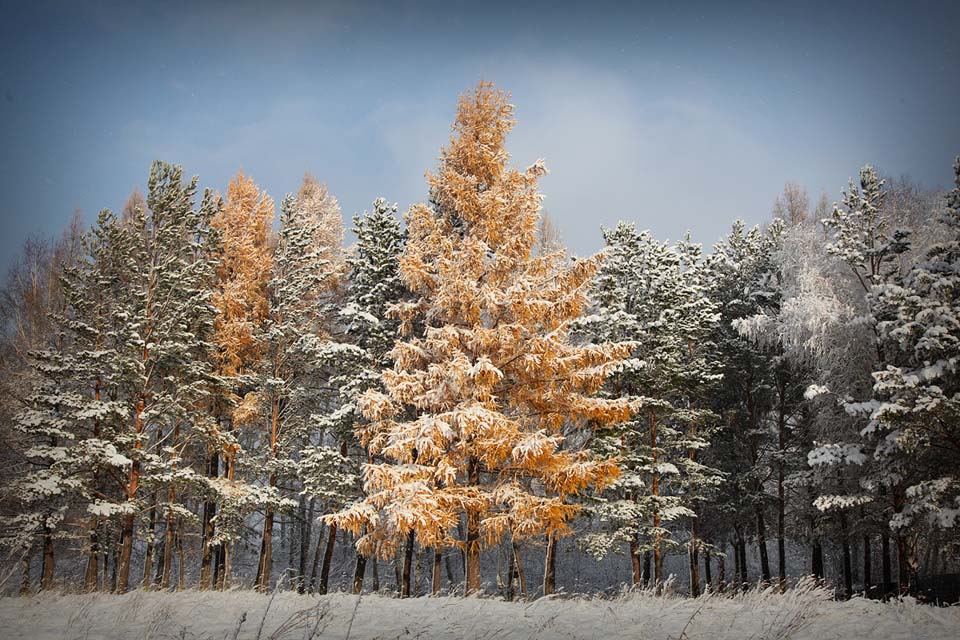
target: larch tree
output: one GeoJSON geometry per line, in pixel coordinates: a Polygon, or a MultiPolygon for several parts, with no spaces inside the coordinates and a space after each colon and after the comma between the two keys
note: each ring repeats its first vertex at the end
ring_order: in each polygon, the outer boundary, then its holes
{"type": "Polygon", "coordinates": [[[449,146],[442,151],[439,170],[428,176],[432,205],[415,205],[406,216],[409,238],[400,261],[400,274],[416,300],[396,306],[405,331],[422,322],[422,336],[408,337],[393,349],[394,368],[381,374],[386,392],[371,390],[362,395],[359,407],[369,422],[357,426],[358,437],[379,460],[363,467],[366,498],[327,519],[362,536],[357,543],[361,553],[388,556],[413,533],[425,548],[460,546],[466,555],[466,593],[480,590],[480,552],[509,533],[516,538],[547,534],[549,540],[569,532],[568,521],[579,511],[569,499],[591,486],[603,488],[618,475],[615,461],[598,459],[586,450],[562,449],[564,425],[585,429],[629,417],[630,401],[592,397],[608,375],[630,351],[631,344],[572,344],[568,325],[585,311],[589,281],[600,259],[579,260],[565,268],[558,253],[534,256],[541,197],[536,186],[545,169],[540,161],[524,171],[510,169],[504,143],[513,123],[513,107],[503,92],[484,82],[461,97],[449,146]],[[461,518],[465,520],[465,538],[454,539],[461,518]]]}
{"type": "Polygon", "coordinates": [[[207,474],[211,477],[211,489],[215,495],[203,505],[203,546],[200,583],[203,589],[212,584],[223,587],[229,578],[230,542],[235,532],[225,530],[226,519],[236,520],[237,516],[222,512],[227,505],[240,508],[231,484],[235,480],[237,456],[241,446],[234,430],[252,419],[243,403],[244,397],[252,393],[249,376],[262,357],[262,346],[258,339],[258,332],[268,313],[268,284],[271,266],[270,229],[274,215],[274,201],[259,189],[252,178],[239,172],[228,185],[224,205],[212,220],[212,225],[220,234],[222,249],[217,267],[212,302],[217,311],[214,340],[214,361],[218,375],[226,382],[223,393],[216,397],[213,409],[218,425],[211,437],[207,474]],[[225,484],[219,481],[221,456],[224,463],[225,484]],[[239,404],[239,415],[234,414],[239,404]]]}

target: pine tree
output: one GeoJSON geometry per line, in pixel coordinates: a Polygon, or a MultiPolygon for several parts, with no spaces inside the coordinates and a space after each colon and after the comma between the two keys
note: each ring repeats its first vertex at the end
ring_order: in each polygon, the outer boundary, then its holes
{"type": "Polygon", "coordinates": [[[209,346],[201,329],[212,322],[213,309],[210,303],[212,259],[201,249],[211,238],[210,222],[220,205],[209,190],[205,191],[199,208],[194,208],[196,177],[184,184],[180,167],[158,162],[153,163],[148,184],[147,211],[138,208],[128,226],[136,242],[129,259],[130,273],[125,285],[126,295],[117,298],[124,307],[112,315],[122,324],[115,329],[119,369],[126,375],[120,395],[126,403],[128,420],[124,430],[116,435],[117,450],[132,460],[125,482],[119,558],[117,562],[117,589],[122,592],[128,587],[136,516],[145,507],[141,484],[156,489],[166,478],[168,462],[147,446],[181,424],[208,427],[198,409],[215,379],[206,360],[195,357],[209,346]]]}
{"type": "MultiPolygon", "coordinates": [[[[325,351],[328,367],[334,374],[329,384],[339,390],[338,407],[325,420],[324,425],[341,442],[350,444],[348,448],[357,454],[351,458],[361,464],[351,464],[350,473],[359,480],[360,466],[370,460],[369,452],[354,438],[355,426],[364,419],[358,408],[359,397],[368,390],[385,391],[380,379],[381,372],[393,365],[389,354],[399,337],[399,320],[389,314],[389,309],[405,299],[406,291],[399,274],[399,259],[406,237],[396,216],[397,206],[388,204],[382,197],[373,202],[373,210],[352,218],[357,241],[347,259],[350,271],[346,303],[339,313],[339,320],[345,331],[343,346],[331,344],[325,351]]],[[[362,589],[367,557],[358,552],[353,591],[359,593],[362,589]]],[[[362,487],[353,487],[342,494],[362,498],[362,487]]]]}
{"type": "Polygon", "coordinates": [[[875,454],[887,458],[896,457],[903,476],[902,503],[891,519],[890,528],[900,536],[922,536],[930,529],[955,529],[960,521],[960,481],[955,467],[960,450],[960,307],[960,188],[960,161],[955,162],[955,188],[947,197],[947,209],[944,222],[951,234],[947,240],[930,248],[925,257],[913,266],[900,284],[886,286],[879,293],[878,306],[889,311],[876,327],[882,337],[895,343],[903,355],[897,365],[889,364],[874,373],[874,391],[881,402],[870,416],[875,429],[887,434],[875,454]]]}
{"type": "MultiPolygon", "coordinates": [[[[324,364],[329,358],[332,306],[340,288],[344,270],[341,248],[343,230],[338,204],[314,178],[307,175],[296,198],[289,196],[282,203],[280,224],[269,285],[269,311],[262,335],[265,357],[258,376],[257,413],[266,417],[269,449],[261,464],[269,473],[267,488],[274,493],[279,478],[300,479],[303,485],[300,506],[308,493],[314,499],[340,495],[353,479],[344,473],[338,448],[330,448],[324,440],[322,419],[328,397],[324,364]]],[[[277,509],[298,506],[295,502],[276,495],[264,496],[265,517],[257,578],[258,589],[267,590],[271,579],[274,516],[277,509]]],[[[306,554],[302,553],[297,585],[303,590],[306,554]]]]}
{"type": "MultiPolygon", "coordinates": [[[[621,475],[595,510],[606,529],[584,541],[594,555],[603,556],[617,544],[628,543],[635,585],[642,582],[640,554],[653,554],[655,583],[662,583],[662,555],[675,544],[669,525],[687,517],[695,524],[697,505],[719,481],[718,473],[697,461],[698,452],[706,448],[708,431],[699,428],[713,416],[701,400],[703,394],[718,378],[709,338],[719,317],[713,303],[706,295],[698,247],[686,241],[673,246],[655,241],[648,232],[637,233],[632,224],[620,223],[613,230],[603,230],[607,245],[606,258],[593,286],[594,314],[579,322],[583,332],[595,341],[630,341],[636,344],[634,354],[607,382],[609,396],[626,399],[640,407],[634,419],[599,430],[593,445],[602,455],[619,456],[621,475]]],[[[692,577],[696,578],[700,543],[692,526],[690,545],[692,577]]]]}
{"type": "Polygon", "coordinates": [[[393,348],[394,368],[382,375],[386,392],[368,391],[361,397],[360,410],[371,422],[358,426],[360,441],[382,460],[364,467],[365,499],[328,519],[362,536],[357,542],[360,552],[388,557],[413,533],[423,547],[461,546],[466,556],[466,593],[480,589],[479,561],[481,548],[497,543],[508,532],[516,539],[546,533],[551,540],[570,531],[566,523],[578,512],[568,498],[592,486],[604,487],[616,476],[616,465],[579,450],[561,449],[564,427],[577,429],[627,418],[630,402],[589,397],[630,349],[629,345],[594,344],[572,345],[569,339],[569,322],[580,315],[586,303],[586,288],[599,259],[577,260],[569,269],[559,266],[560,255],[532,256],[541,202],[536,183],[546,171],[539,162],[523,172],[508,169],[504,141],[513,124],[513,109],[502,92],[485,82],[461,98],[452,139],[442,154],[438,174],[428,176],[434,206],[416,205],[407,214],[409,238],[400,261],[400,276],[418,300],[397,307],[407,332],[418,318],[423,324],[423,336],[409,338],[393,348]],[[458,541],[453,537],[462,516],[466,521],[466,538],[458,541]]]}
{"type": "Polygon", "coordinates": [[[114,472],[122,473],[131,463],[111,442],[126,417],[125,406],[107,397],[116,389],[120,377],[109,336],[115,310],[112,300],[121,293],[126,266],[125,262],[131,239],[119,227],[111,213],[101,212],[97,225],[83,240],[83,259],[65,267],[61,280],[64,309],[52,317],[56,338],[52,347],[31,353],[36,382],[27,400],[28,408],[17,416],[15,426],[31,444],[23,453],[33,467],[5,488],[19,503],[19,513],[6,525],[13,536],[5,542],[15,550],[30,548],[33,538],[39,535],[43,552],[41,588],[50,589],[54,574],[54,538],[72,535],[63,526],[66,516],[88,517],[88,561],[84,587],[89,590],[96,587],[99,518],[117,514],[122,505],[104,500],[104,478],[114,472]]]}

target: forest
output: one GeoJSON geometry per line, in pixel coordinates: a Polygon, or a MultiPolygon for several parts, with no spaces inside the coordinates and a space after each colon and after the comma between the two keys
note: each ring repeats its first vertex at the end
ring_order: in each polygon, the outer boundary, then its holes
{"type": "Polygon", "coordinates": [[[345,225],[337,198],[311,174],[278,203],[241,171],[221,193],[185,176],[182,166],[159,161],[150,166],[145,195],[136,190],[120,212],[102,211],[89,226],[76,217],[59,238],[27,241],[0,289],[0,587],[5,593],[224,590],[377,593],[401,597],[484,594],[517,601],[563,593],[617,593],[629,587],[667,594],[736,593],[755,586],[785,593],[812,580],[839,598],[917,596],[960,569],[960,160],[954,185],[937,192],[865,165],[845,190],[812,200],[802,185],[788,183],[762,226],[733,221],[723,240],[705,248],[691,234],[674,241],[661,240],[627,220],[600,230],[605,248],[594,256],[569,256],[557,226],[542,208],[543,162],[515,169],[506,148],[516,118],[508,93],[482,81],[460,96],[450,138],[426,179],[425,201],[404,212],[383,197],[345,225]]]}

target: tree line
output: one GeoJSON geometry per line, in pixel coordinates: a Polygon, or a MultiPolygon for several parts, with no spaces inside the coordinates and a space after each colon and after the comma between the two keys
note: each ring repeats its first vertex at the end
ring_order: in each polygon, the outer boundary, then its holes
{"type": "Polygon", "coordinates": [[[392,562],[399,595],[410,596],[415,552],[431,554],[430,589],[471,593],[491,585],[480,559],[498,550],[508,561],[495,580],[506,596],[556,592],[559,543],[588,557],[622,556],[634,584],[663,588],[665,557],[685,556],[690,594],[733,588],[758,580],[785,589],[791,576],[834,577],[840,596],[873,589],[879,595],[915,590],[922,577],[955,571],[960,559],[958,457],[960,453],[960,158],[953,191],[936,194],[865,167],[831,207],[824,196],[812,209],[804,189],[788,183],[768,223],[750,229],[740,220],[708,254],[689,237],[666,243],[626,222],[602,231],[606,248],[592,258],[569,257],[541,206],[541,161],[524,170],[511,169],[504,142],[515,123],[507,94],[483,82],[460,98],[452,136],[428,182],[428,200],[404,214],[382,198],[352,220],[356,242],[348,248],[337,199],[311,175],[279,205],[240,172],[222,195],[203,190],[176,165],[153,163],[145,198],[135,192],[119,215],[104,210],[88,230],[76,218],[58,242],[29,241],[0,293],[3,451],[0,537],[5,553],[3,585],[18,580],[24,593],[72,580],[87,590],[253,587],[267,591],[280,581],[301,591],[327,592],[338,539],[355,548],[352,591],[381,590],[378,559],[392,562]],[[542,553],[544,572],[539,586],[529,585],[524,558],[542,553]],[[747,547],[755,549],[759,571],[752,576],[747,547]]]}

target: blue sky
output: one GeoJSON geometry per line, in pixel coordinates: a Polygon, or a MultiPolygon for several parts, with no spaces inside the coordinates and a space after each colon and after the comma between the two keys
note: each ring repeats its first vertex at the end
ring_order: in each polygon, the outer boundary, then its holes
{"type": "Polygon", "coordinates": [[[7,264],[28,234],[57,233],[76,208],[92,221],[100,208],[119,209],[135,185],[143,189],[151,159],[181,163],[202,185],[221,190],[241,167],[278,201],[309,171],[328,184],[348,218],[381,195],[406,207],[425,198],[424,170],[435,167],[439,147],[447,141],[458,94],[484,77],[511,91],[519,123],[507,144],[518,167],[543,157],[552,173],[542,182],[546,205],[574,253],[587,254],[601,247],[600,227],[624,218],[671,240],[690,228],[695,239],[710,245],[739,217],[753,223],[768,218],[773,199],[788,179],[806,185],[813,200],[824,190],[833,201],[859,167],[869,162],[891,175],[909,174],[928,186],[949,185],[953,158],[960,150],[960,2],[770,3],[585,3],[539,2],[227,3],[12,3],[2,0],[0,71],[0,219],[0,264],[7,264]]]}

